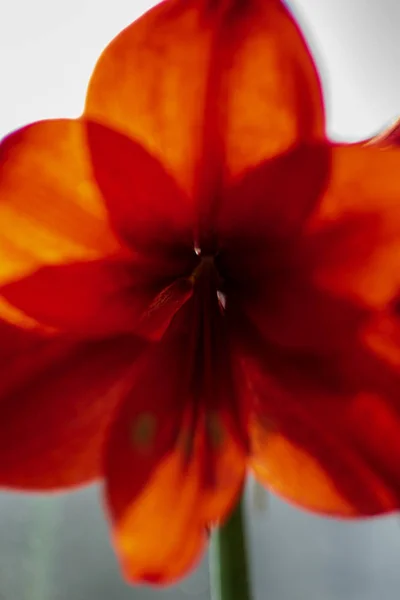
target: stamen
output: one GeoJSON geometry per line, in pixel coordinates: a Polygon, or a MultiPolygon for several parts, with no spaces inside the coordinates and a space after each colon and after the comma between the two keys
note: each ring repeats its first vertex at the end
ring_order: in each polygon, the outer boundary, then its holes
{"type": "Polygon", "coordinates": [[[224,309],[226,308],[226,295],[222,292],[219,290],[217,290],[217,295],[220,306],[224,309]]]}
{"type": "Polygon", "coordinates": [[[188,279],[193,283],[197,281],[201,275],[207,271],[211,271],[214,266],[214,256],[204,256],[194,270],[188,279]]]}

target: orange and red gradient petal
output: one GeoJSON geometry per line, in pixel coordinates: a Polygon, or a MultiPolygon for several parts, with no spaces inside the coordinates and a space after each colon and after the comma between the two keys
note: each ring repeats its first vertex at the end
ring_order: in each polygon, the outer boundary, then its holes
{"type": "MultiPolygon", "coordinates": [[[[275,430],[273,424],[256,419],[251,427],[252,443],[252,455],[249,464],[258,479],[268,487],[291,502],[310,511],[330,516],[351,518],[371,516],[398,511],[400,507],[399,471],[394,463],[400,456],[397,435],[400,422],[397,414],[394,420],[390,408],[377,397],[362,397],[354,399],[354,409],[346,423],[338,425],[338,417],[332,419],[327,414],[324,420],[316,418],[318,423],[308,423],[304,413],[299,404],[303,399],[299,396],[295,410],[284,419],[284,426],[278,422],[275,430]],[[379,457],[379,448],[389,435],[386,456],[379,457]],[[360,449],[351,447],[359,443],[360,438],[365,446],[360,449]],[[363,432],[356,431],[363,419],[363,432]],[[373,420],[376,425],[365,423],[365,418],[373,420]],[[378,450],[374,456],[372,445],[378,450]]],[[[274,400],[288,403],[287,398],[274,396],[274,400]]],[[[317,399],[323,404],[327,400],[322,396],[317,399]]]]}
{"type": "MultiPolygon", "coordinates": [[[[125,577],[131,582],[163,585],[170,584],[184,576],[196,566],[202,557],[207,539],[205,524],[196,516],[201,495],[198,484],[200,476],[200,465],[192,463],[186,466],[184,457],[179,451],[171,449],[170,454],[151,464],[146,460],[146,466],[150,471],[141,491],[133,495],[123,514],[114,518],[114,543],[125,577]]],[[[124,467],[124,478],[137,479],[136,462],[141,462],[143,458],[139,453],[129,467],[124,467]]]]}
{"type": "Polygon", "coordinates": [[[296,363],[281,365],[279,371],[257,347],[258,355],[242,360],[242,369],[248,386],[242,389],[254,407],[250,426],[251,450],[250,465],[259,479],[285,498],[306,509],[333,516],[352,517],[374,515],[398,510],[400,506],[400,442],[398,434],[400,423],[400,413],[397,400],[400,380],[398,374],[374,356],[362,351],[350,352],[337,364],[327,361],[321,362],[326,374],[316,372],[318,365],[303,367],[300,354],[296,363]],[[326,375],[331,370],[331,381],[326,375]]]}
{"type": "Polygon", "coordinates": [[[324,118],[320,84],[313,60],[293,19],[279,0],[216,0],[169,0],[161,3],[127,28],[105,50],[96,67],[89,86],[85,111],[87,115],[133,138],[159,159],[188,193],[207,194],[211,186],[220,185],[221,177],[235,175],[266,158],[272,157],[300,140],[324,136],[324,118]]]}
{"type": "Polygon", "coordinates": [[[112,520],[115,544],[127,578],[133,581],[163,584],[170,583],[186,574],[200,558],[204,547],[206,526],[225,519],[242,489],[245,472],[244,454],[229,429],[229,418],[222,415],[207,413],[204,403],[195,398],[193,375],[193,356],[190,350],[190,324],[179,312],[165,338],[137,363],[129,395],[114,424],[106,451],[106,497],[112,520]],[[160,545],[160,531],[163,539],[160,545]]]}
{"type": "Polygon", "coordinates": [[[263,271],[264,286],[251,291],[247,305],[241,298],[236,307],[236,317],[245,312],[250,322],[240,333],[247,336],[247,349],[256,365],[245,365],[253,398],[259,401],[253,433],[255,471],[282,494],[305,507],[330,514],[348,516],[374,514],[396,510],[400,505],[400,446],[398,436],[400,421],[398,402],[399,376],[399,316],[398,312],[400,216],[399,207],[400,187],[397,175],[400,171],[400,152],[396,150],[357,146],[333,147],[329,184],[288,252],[277,251],[276,271],[263,271]]]}
{"type": "Polygon", "coordinates": [[[80,485],[102,476],[102,448],[110,422],[126,391],[125,382],[133,364],[143,347],[143,342],[133,338],[120,336],[106,341],[88,342],[77,342],[72,339],[49,334],[45,335],[36,329],[22,329],[0,320],[1,345],[0,350],[0,406],[1,410],[0,433],[0,486],[29,490],[48,490],[80,485]]]}
{"type": "Polygon", "coordinates": [[[309,265],[314,285],[332,295],[354,303],[365,309],[384,310],[393,301],[397,300],[400,289],[400,149],[382,149],[370,146],[337,146],[332,148],[329,184],[309,220],[298,249],[305,264],[309,265]]]}
{"type": "Polygon", "coordinates": [[[97,338],[138,331],[146,337],[158,337],[167,327],[176,312],[191,294],[192,288],[189,279],[179,279],[168,285],[169,280],[161,268],[162,263],[156,260],[157,274],[149,261],[113,257],[115,258],[43,267],[32,274],[0,288],[0,299],[6,300],[7,304],[0,305],[0,312],[11,322],[20,322],[21,312],[41,325],[59,332],[83,338],[97,338]],[[10,307],[18,310],[13,312],[7,311],[10,307]]]}
{"type": "Polygon", "coordinates": [[[194,223],[194,213],[187,197],[161,163],[142,146],[127,136],[96,123],[88,122],[86,128],[94,177],[102,192],[111,221],[128,246],[137,251],[151,253],[156,256],[161,255],[159,259],[165,267],[169,258],[172,264],[170,269],[176,264],[177,273],[182,272],[183,266],[179,251],[193,247],[192,235],[194,223]]]}
{"type": "Polygon", "coordinates": [[[222,251],[229,261],[223,267],[229,269],[231,276],[241,279],[245,277],[254,278],[254,269],[257,273],[257,279],[264,274],[259,270],[263,263],[266,268],[273,266],[273,261],[279,259],[276,250],[271,257],[272,246],[276,246],[278,252],[283,247],[291,246],[312,213],[326,187],[330,171],[330,145],[307,145],[303,144],[258,165],[233,181],[221,198],[215,222],[222,251]]]}
{"type": "Polygon", "coordinates": [[[86,129],[80,121],[68,120],[55,120],[35,123],[12,133],[0,143],[0,284],[14,280],[32,272],[44,265],[67,264],[71,262],[93,260],[114,254],[120,249],[120,245],[109,225],[106,207],[91,174],[91,166],[86,137],[86,129]]]}
{"type": "MultiPolygon", "coordinates": [[[[279,221],[275,218],[277,237],[269,236],[263,241],[257,232],[274,217],[273,208],[250,199],[249,204],[255,204],[254,238],[245,239],[245,231],[251,231],[251,209],[240,209],[244,217],[239,221],[246,225],[238,236],[227,239],[230,261],[232,253],[229,247],[237,248],[237,258],[227,270],[246,284],[245,292],[236,292],[232,297],[231,308],[243,311],[269,341],[288,347],[300,347],[324,354],[345,350],[349,336],[359,334],[366,328],[371,331],[372,323],[381,317],[379,327],[390,319],[398,321],[400,281],[400,185],[398,174],[400,170],[400,150],[358,146],[331,146],[328,155],[330,166],[320,184],[320,194],[311,202],[312,194],[304,205],[309,207],[302,218],[295,217],[299,229],[287,228],[291,236],[282,242],[280,234],[290,221],[288,214],[279,221]]],[[[299,178],[299,198],[308,187],[315,194],[318,190],[310,185],[304,186],[299,178]]],[[[322,145],[314,149],[323,153],[328,149],[322,145]]],[[[301,169],[306,179],[307,168],[301,169]]]]}

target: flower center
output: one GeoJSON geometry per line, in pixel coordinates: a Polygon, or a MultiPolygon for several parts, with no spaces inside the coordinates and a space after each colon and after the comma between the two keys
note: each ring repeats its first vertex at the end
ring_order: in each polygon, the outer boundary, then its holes
{"type": "Polygon", "coordinates": [[[199,262],[191,274],[190,279],[195,286],[196,291],[201,293],[203,296],[216,295],[217,297],[220,308],[225,309],[226,301],[225,295],[223,291],[223,279],[220,274],[218,267],[216,263],[217,254],[202,254],[201,249],[195,246],[195,253],[199,258],[199,262]]]}
{"type": "Polygon", "coordinates": [[[194,284],[201,280],[202,278],[212,276],[214,275],[214,270],[217,274],[216,266],[215,265],[214,256],[200,256],[200,261],[195,268],[190,278],[194,284]]]}

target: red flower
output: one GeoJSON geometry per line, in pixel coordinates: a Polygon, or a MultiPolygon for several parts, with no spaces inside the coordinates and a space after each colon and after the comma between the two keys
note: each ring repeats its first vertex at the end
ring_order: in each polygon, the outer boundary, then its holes
{"type": "Polygon", "coordinates": [[[183,575],[201,555],[207,524],[223,520],[241,492],[247,466],[267,485],[293,502],[316,512],[347,517],[372,515],[400,508],[399,298],[400,268],[400,152],[396,149],[330,144],[324,138],[323,104],[313,62],[294,22],[279,0],[166,0],[120,34],[102,55],[90,83],[83,119],[37,122],[9,136],[1,145],[0,208],[1,297],[0,396],[0,484],[28,490],[65,488],[103,477],[117,545],[127,576],[134,580],[169,582],[183,575]]]}

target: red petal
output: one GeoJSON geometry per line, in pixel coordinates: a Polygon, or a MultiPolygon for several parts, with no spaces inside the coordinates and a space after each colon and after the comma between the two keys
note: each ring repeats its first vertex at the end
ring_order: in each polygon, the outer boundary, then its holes
{"type": "Polygon", "coordinates": [[[313,61],[295,23],[283,4],[277,0],[212,2],[201,0],[172,0],[160,4],[122,32],[103,53],[96,67],[88,90],[86,114],[134,138],[163,163],[185,190],[210,197],[210,186],[219,186],[224,173],[234,175],[268,157],[272,157],[301,139],[324,135],[324,120],[320,86],[313,61]]]}
{"type": "Polygon", "coordinates": [[[130,246],[139,251],[147,251],[154,255],[162,254],[161,259],[167,264],[167,257],[178,262],[177,270],[179,273],[179,250],[193,249],[193,232],[194,220],[193,207],[186,196],[177,186],[174,180],[164,169],[157,159],[140,145],[127,137],[98,124],[87,122],[87,131],[93,169],[96,180],[102,192],[114,226],[130,246]]]}
{"type": "MultiPolygon", "coordinates": [[[[45,325],[67,332],[82,335],[99,336],[131,331],[140,323],[141,332],[156,336],[162,333],[177,309],[190,295],[191,285],[183,279],[170,287],[177,275],[191,272],[192,253],[181,252],[179,245],[182,240],[174,229],[169,238],[167,217],[174,199],[183,197],[156,162],[129,140],[98,125],[87,122],[63,120],[37,123],[17,131],[4,140],[0,149],[0,218],[2,225],[0,236],[0,286],[4,281],[10,284],[0,288],[0,294],[9,304],[45,325]],[[115,237],[108,220],[132,241],[134,237],[141,250],[151,247],[151,256],[128,251],[115,237]],[[100,195],[91,173],[91,158],[96,159],[95,170],[101,167],[106,201],[100,195]],[[156,304],[163,309],[157,312],[157,324],[149,323],[148,312],[156,304]],[[159,211],[148,201],[155,195],[160,207],[169,198],[168,211],[159,211]],[[175,243],[172,248],[162,244],[164,234],[175,243]],[[137,187],[132,192],[133,178],[137,187]],[[168,295],[162,292],[168,287],[168,295]],[[89,136],[90,152],[87,142],[89,136]]],[[[171,216],[183,219],[183,208],[171,216]]],[[[3,306],[0,313],[6,318],[3,306]]]]}
{"type": "Polygon", "coordinates": [[[333,147],[329,185],[300,232],[285,249],[272,245],[275,270],[259,268],[265,265],[256,258],[253,276],[258,270],[259,278],[246,294],[227,301],[227,309],[236,332],[241,336],[241,352],[247,355],[245,367],[255,407],[253,438],[254,467],[262,479],[288,498],[310,509],[331,514],[349,516],[375,514],[399,509],[400,503],[400,413],[398,408],[400,323],[398,313],[400,216],[398,200],[400,196],[400,151],[358,146],[333,147]]]}
{"type": "MultiPolygon", "coordinates": [[[[59,331],[83,337],[100,337],[137,331],[148,337],[157,338],[165,331],[178,308],[188,299],[193,289],[189,279],[180,279],[167,286],[169,280],[161,270],[156,278],[154,269],[144,261],[135,262],[121,258],[45,267],[29,276],[0,288],[0,295],[10,304],[41,324],[59,331]]],[[[12,314],[8,319],[13,320],[12,314]]]]}
{"type": "Polygon", "coordinates": [[[329,178],[331,148],[327,145],[319,145],[311,146],[303,145],[262,163],[235,180],[221,200],[216,223],[223,259],[223,269],[228,269],[230,277],[243,282],[252,279],[263,279],[263,271],[273,268],[276,262],[280,259],[279,252],[292,245],[317,205],[329,178]]]}
{"type": "Polygon", "coordinates": [[[277,262],[270,270],[261,262],[261,268],[258,260],[254,260],[254,270],[259,266],[260,281],[247,286],[247,290],[233,291],[227,303],[233,324],[244,314],[252,322],[268,343],[282,349],[301,349],[313,356],[337,355],[345,350],[349,337],[357,334],[370,317],[368,312],[355,305],[321,290],[314,286],[305,263],[303,271],[292,256],[280,257],[281,263],[277,262]]]}
{"type": "Polygon", "coordinates": [[[259,345],[256,359],[244,360],[244,369],[248,379],[248,390],[252,389],[254,410],[251,428],[252,456],[250,464],[261,481],[289,500],[312,511],[343,517],[365,516],[394,511],[400,509],[400,442],[398,434],[400,423],[400,412],[397,405],[397,393],[400,381],[399,376],[378,360],[360,350],[347,353],[341,360],[321,362],[326,371],[331,371],[331,383],[316,371],[319,365],[302,365],[302,355],[298,352],[298,362],[280,364],[279,371],[259,345]]]}
{"type": "Polygon", "coordinates": [[[329,185],[307,226],[301,249],[310,268],[315,285],[334,295],[369,308],[382,309],[397,296],[400,286],[400,149],[383,150],[366,146],[337,146],[332,149],[332,164],[329,185]]]}
{"type": "MultiPolygon", "coordinates": [[[[226,238],[227,256],[221,257],[222,265],[227,267],[230,277],[243,285],[226,291],[232,306],[236,303],[256,325],[270,341],[289,347],[302,347],[323,353],[344,351],[348,338],[377,317],[372,311],[378,311],[386,315],[395,313],[400,285],[400,210],[398,200],[400,196],[400,151],[359,146],[331,147],[331,163],[329,181],[325,191],[320,181],[320,196],[318,202],[308,203],[309,211],[303,219],[295,219],[298,223],[297,229],[291,226],[290,219],[278,221],[268,203],[263,207],[249,185],[248,206],[255,206],[254,235],[251,239],[250,215],[246,222],[247,209],[243,209],[240,220],[243,224],[242,235],[235,220],[231,230],[237,234],[226,238]],[[272,234],[262,237],[261,233],[263,229],[272,234]]],[[[306,179],[292,179],[298,186],[300,198],[310,199],[316,191],[319,179],[305,187],[309,162],[300,170],[306,179]],[[304,195],[308,188],[313,193],[304,195]]],[[[282,177],[290,178],[292,171],[288,171],[282,177]]],[[[282,199],[285,200],[285,184],[282,199]]]]}
{"type": "Polygon", "coordinates": [[[45,265],[64,264],[71,262],[92,260],[112,255],[120,250],[120,245],[108,223],[106,207],[91,174],[90,160],[86,140],[86,130],[80,121],[64,120],[38,122],[19,130],[3,140],[0,146],[0,254],[1,258],[0,273],[0,283],[16,279],[45,265]]]}
{"type": "Polygon", "coordinates": [[[221,238],[220,267],[226,279],[225,286],[228,312],[235,327],[235,321],[243,312],[271,342],[292,346],[321,347],[321,343],[326,337],[326,325],[332,333],[343,330],[354,318],[354,312],[338,311],[335,321],[330,328],[332,311],[326,294],[315,290],[308,279],[307,265],[299,254],[298,242],[307,221],[313,213],[326,186],[329,175],[330,147],[321,145],[299,147],[250,171],[229,190],[219,212],[218,229],[221,238]]]}
{"type": "Polygon", "coordinates": [[[107,430],[116,408],[126,392],[126,379],[143,344],[135,339],[121,336],[102,342],[78,342],[58,336],[46,336],[35,330],[22,329],[0,321],[0,414],[0,485],[17,488],[35,490],[68,487],[88,482],[102,475],[101,450],[107,430]]]}
{"type": "Polygon", "coordinates": [[[193,314],[190,305],[179,313],[163,340],[146,355],[137,367],[130,394],[114,425],[107,452],[106,467],[107,499],[114,524],[115,542],[127,577],[133,581],[159,583],[169,583],[183,576],[198,560],[205,542],[205,529],[209,522],[224,519],[235,501],[243,483],[245,467],[243,450],[234,437],[232,416],[219,411],[216,405],[215,413],[207,412],[206,407],[196,396],[193,369],[199,366],[197,362],[193,365],[193,314]]]}

